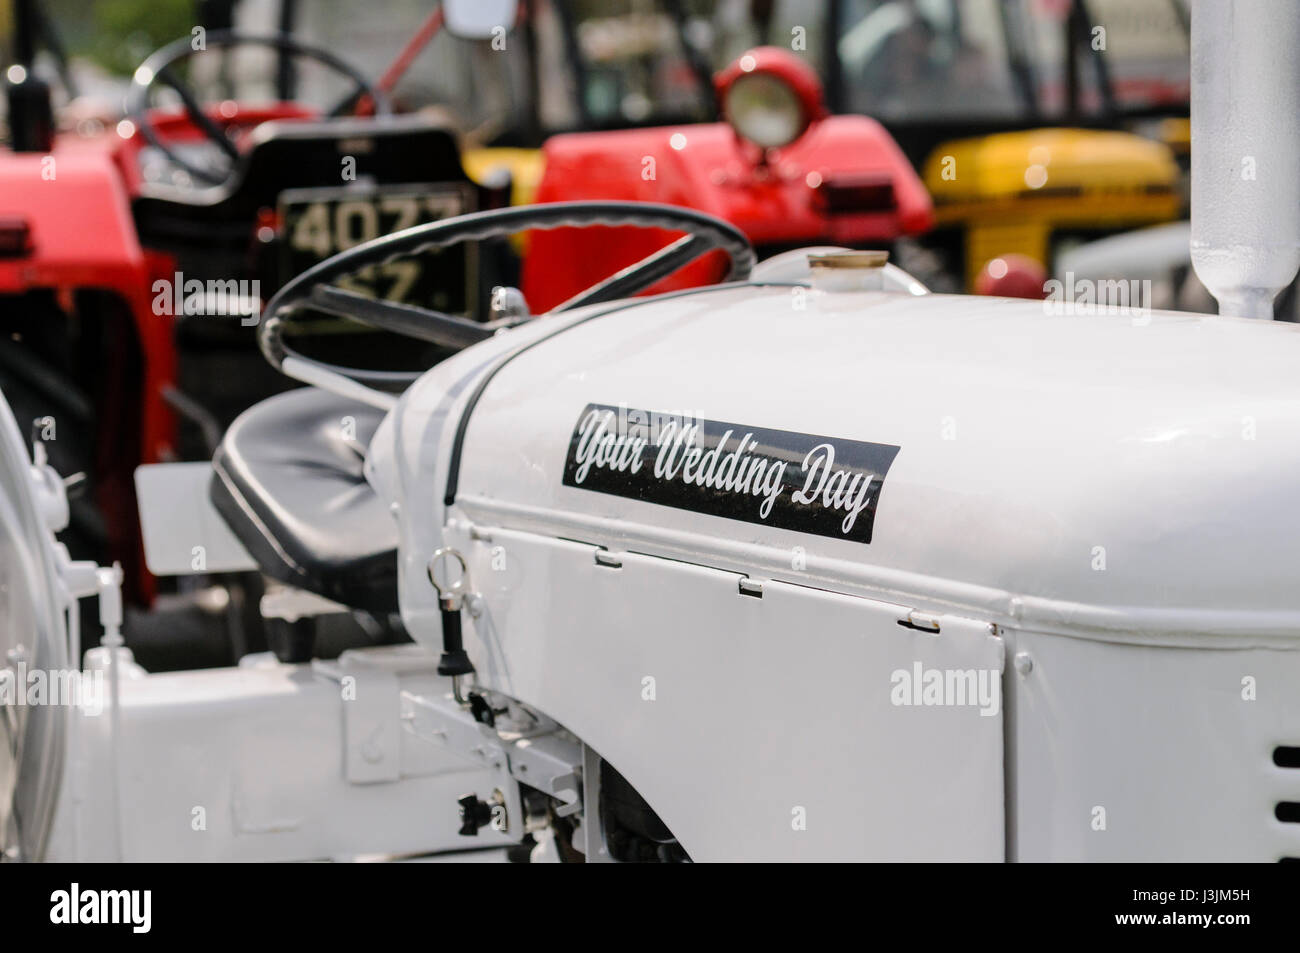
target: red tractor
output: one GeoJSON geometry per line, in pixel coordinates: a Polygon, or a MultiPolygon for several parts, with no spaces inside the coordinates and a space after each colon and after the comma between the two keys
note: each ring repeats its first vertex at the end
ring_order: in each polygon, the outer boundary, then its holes
{"type": "MultiPolygon", "coordinates": [[[[891,248],[899,239],[929,230],[933,220],[929,194],[890,135],[873,119],[859,115],[828,115],[817,73],[792,52],[776,47],[759,47],[742,55],[714,78],[721,122],[554,136],[543,145],[544,170],[535,202],[611,199],[648,201],[692,207],[733,223],[746,234],[762,259],[783,250],[819,243],[864,248],[891,248]]],[[[523,293],[534,310],[550,309],[594,281],[666,244],[671,237],[641,230],[572,229],[533,234],[523,268],[523,293]]],[[[710,258],[682,270],[653,287],[652,292],[714,282],[722,275],[722,264],[710,258]]]]}

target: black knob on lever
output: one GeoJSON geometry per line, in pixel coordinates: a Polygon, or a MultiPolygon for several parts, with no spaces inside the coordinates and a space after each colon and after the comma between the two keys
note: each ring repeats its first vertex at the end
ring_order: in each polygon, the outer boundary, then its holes
{"type": "Polygon", "coordinates": [[[475,669],[463,647],[460,609],[443,608],[441,612],[443,633],[443,649],[437,668],[438,675],[446,676],[458,676],[473,673],[475,669]]]}
{"type": "Polygon", "coordinates": [[[492,810],[490,805],[473,794],[469,794],[459,799],[461,826],[458,833],[463,836],[476,836],[480,828],[489,824],[492,819],[492,810]]]}

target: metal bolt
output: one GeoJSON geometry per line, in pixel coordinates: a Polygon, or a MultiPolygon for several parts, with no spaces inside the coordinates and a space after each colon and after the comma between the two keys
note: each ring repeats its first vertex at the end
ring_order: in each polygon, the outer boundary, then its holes
{"type": "Polygon", "coordinates": [[[484,601],[479,593],[470,593],[465,596],[464,601],[466,607],[471,617],[476,619],[482,616],[484,608],[484,601]]]}
{"type": "Polygon", "coordinates": [[[1019,652],[1014,657],[1014,666],[1016,670],[1022,677],[1027,675],[1033,670],[1033,661],[1030,655],[1026,652],[1019,652]]]}

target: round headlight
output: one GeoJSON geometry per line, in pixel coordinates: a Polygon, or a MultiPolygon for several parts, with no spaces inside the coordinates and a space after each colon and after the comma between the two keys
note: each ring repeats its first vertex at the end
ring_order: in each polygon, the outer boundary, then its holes
{"type": "Polygon", "coordinates": [[[741,137],[763,148],[779,148],[790,144],[802,134],[807,125],[803,107],[798,96],[789,84],[774,75],[763,73],[750,73],[735,79],[727,93],[725,108],[726,118],[741,137]]]}

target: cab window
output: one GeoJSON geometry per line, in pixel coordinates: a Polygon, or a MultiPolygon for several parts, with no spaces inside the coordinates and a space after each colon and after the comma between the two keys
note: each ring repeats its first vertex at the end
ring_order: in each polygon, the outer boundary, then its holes
{"type": "Polygon", "coordinates": [[[836,42],[847,109],[885,120],[964,118],[1013,118],[1024,112],[1024,102],[1012,71],[1001,2],[994,0],[847,0],[842,9],[841,30],[836,42]]]}

